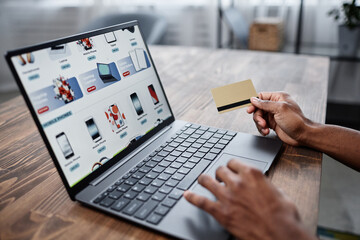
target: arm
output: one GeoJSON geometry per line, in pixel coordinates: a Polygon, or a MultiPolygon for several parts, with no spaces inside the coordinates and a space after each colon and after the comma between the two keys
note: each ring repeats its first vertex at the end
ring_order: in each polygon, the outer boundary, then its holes
{"type": "Polygon", "coordinates": [[[198,180],[200,184],[213,193],[218,200],[215,202],[188,191],[184,192],[184,197],[191,203],[209,213],[222,225],[238,239],[250,239],[281,240],[294,239],[305,240],[316,239],[305,231],[296,208],[294,204],[281,192],[267,180],[265,176],[258,170],[242,164],[236,160],[230,160],[228,164],[217,169],[216,174],[218,181],[207,175],[201,175],[198,180]],[[219,180],[225,183],[220,184],[219,180]]]}
{"type": "Polygon", "coordinates": [[[269,134],[271,128],[274,130],[282,141],[294,146],[305,146],[313,148],[325,153],[354,169],[360,171],[360,132],[342,127],[338,126],[315,123],[305,117],[299,107],[291,98],[288,94],[277,92],[275,93],[259,93],[259,99],[255,98],[250,99],[253,105],[248,108],[248,113],[254,113],[253,117],[259,132],[263,135],[269,134]]]}

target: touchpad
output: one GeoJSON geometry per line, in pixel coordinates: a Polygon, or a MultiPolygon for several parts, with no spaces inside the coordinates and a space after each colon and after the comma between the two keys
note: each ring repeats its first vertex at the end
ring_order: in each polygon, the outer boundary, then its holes
{"type": "Polygon", "coordinates": [[[266,169],[267,163],[262,161],[252,159],[226,153],[225,153],[221,155],[221,156],[217,161],[211,168],[208,172],[208,174],[213,175],[214,177],[216,169],[220,166],[226,166],[226,165],[231,159],[235,159],[245,164],[258,169],[264,173],[266,169]]]}

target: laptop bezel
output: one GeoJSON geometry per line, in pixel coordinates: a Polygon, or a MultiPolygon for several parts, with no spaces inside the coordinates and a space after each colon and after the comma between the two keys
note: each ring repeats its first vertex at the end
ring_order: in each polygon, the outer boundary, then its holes
{"type": "Polygon", "coordinates": [[[45,144],[65,187],[71,199],[75,201],[75,195],[89,185],[91,181],[97,178],[113,166],[123,159],[148,140],[167,126],[174,122],[175,118],[157,71],[140,27],[138,21],[132,21],[103,28],[58,39],[10,51],[8,51],[5,55],[6,60],[15,79],[17,84],[35,123],[45,144]],[[165,99],[170,111],[171,116],[165,120],[148,133],[114,157],[100,168],[83,179],[74,186],[70,187],[51,146],[47,138],[34,108],[33,108],[28,95],[12,62],[11,57],[48,48],[52,46],[59,45],[94,36],[127,28],[136,26],[137,24],[142,39],[146,48],[150,61],[157,77],[161,88],[164,94],[165,99]]]}

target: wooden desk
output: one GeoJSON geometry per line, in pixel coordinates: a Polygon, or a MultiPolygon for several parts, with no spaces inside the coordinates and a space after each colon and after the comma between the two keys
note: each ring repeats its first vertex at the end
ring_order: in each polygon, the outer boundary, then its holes
{"type": "MultiPolygon", "coordinates": [[[[70,200],[63,186],[50,157],[22,98],[18,97],[0,105],[0,239],[49,238],[80,239],[166,239],[164,236],[90,209],[70,200]]],[[[218,114],[209,89],[239,80],[252,79],[258,91],[288,91],[302,108],[306,116],[315,121],[324,122],[326,106],[329,62],[327,58],[288,55],[284,54],[245,51],[219,50],[179,47],[151,47],[151,51],[165,89],[176,118],[198,123],[254,134],[258,134],[251,116],[246,113],[244,109],[223,114],[218,114]]],[[[307,229],[315,234],[317,222],[322,154],[306,148],[296,148],[285,145],[282,154],[269,173],[269,177],[274,184],[288,194],[291,199],[296,203],[307,229]]]]}

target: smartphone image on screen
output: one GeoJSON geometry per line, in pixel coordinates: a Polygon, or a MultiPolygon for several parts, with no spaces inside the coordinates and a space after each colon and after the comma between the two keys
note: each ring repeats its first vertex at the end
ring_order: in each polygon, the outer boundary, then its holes
{"type": "Polygon", "coordinates": [[[159,102],[159,100],[154,88],[152,84],[148,86],[148,89],[153,101],[154,105],[158,104],[159,102]]]}
{"type": "Polygon", "coordinates": [[[68,140],[64,132],[62,132],[57,135],[56,136],[57,141],[63,153],[65,158],[68,159],[75,155],[68,140]]]}
{"type": "Polygon", "coordinates": [[[97,125],[96,126],[94,119],[92,117],[88,117],[90,118],[85,119],[85,123],[87,127],[89,133],[93,141],[96,142],[100,141],[102,138],[99,132],[97,125]]]}
{"type": "Polygon", "coordinates": [[[132,93],[130,96],[131,99],[134,107],[136,111],[137,115],[139,115],[143,114],[143,109],[141,105],[140,101],[136,93],[132,93]]]}

